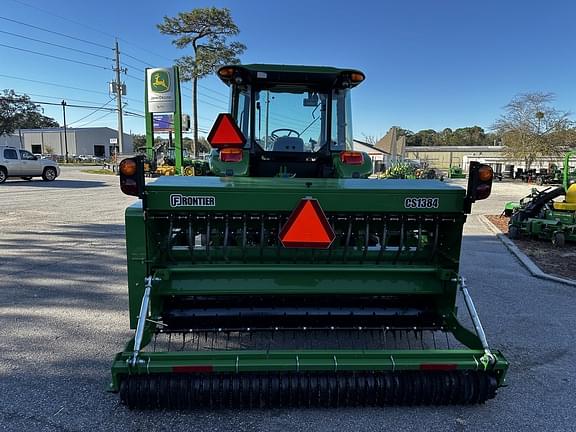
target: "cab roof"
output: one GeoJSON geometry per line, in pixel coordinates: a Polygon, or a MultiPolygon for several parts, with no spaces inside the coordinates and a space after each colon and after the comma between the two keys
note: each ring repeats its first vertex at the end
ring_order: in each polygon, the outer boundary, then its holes
{"type": "Polygon", "coordinates": [[[263,85],[286,84],[293,84],[314,85],[334,87],[354,87],[362,82],[365,76],[361,70],[323,66],[290,65],[274,64],[238,64],[236,65],[227,65],[218,69],[217,74],[222,81],[228,85],[232,84],[239,77],[245,82],[253,84],[258,83],[263,85]],[[223,74],[228,71],[228,75],[223,74]]]}

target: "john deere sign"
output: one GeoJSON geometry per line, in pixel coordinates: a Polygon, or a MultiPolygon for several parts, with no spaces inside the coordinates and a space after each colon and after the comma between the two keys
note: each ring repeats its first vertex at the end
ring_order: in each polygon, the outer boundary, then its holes
{"type": "Polygon", "coordinates": [[[150,113],[170,113],[175,111],[174,80],[174,73],[173,68],[155,68],[153,69],[147,69],[148,110],[150,113]]]}

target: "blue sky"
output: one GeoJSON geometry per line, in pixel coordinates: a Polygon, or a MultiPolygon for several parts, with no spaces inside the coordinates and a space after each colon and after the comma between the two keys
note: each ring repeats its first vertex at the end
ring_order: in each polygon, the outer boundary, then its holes
{"type": "MultiPolygon", "coordinates": [[[[241,31],[239,39],[249,47],[242,57],[243,62],[310,64],[352,67],[364,70],[368,79],[353,93],[354,135],[360,139],[365,135],[381,136],[394,124],[411,130],[453,128],[476,125],[487,128],[502,113],[502,108],[515,94],[532,91],[556,92],[558,108],[576,112],[576,39],[574,35],[576,4],[569,1],[486,1],[478,2],[429,0],[396,2],[381,1],[301,1],[279,2],[267,0],[203,1],[141,1],[3,0],[0,16],[86,40],[92,44],[71,39],[0,18],[0,44],[90,63],[101,68],[58,60],[0,46],[0,87],[30,94],[33,100],[57,102],[65,98],[69,104],[103,105],[109,100],[107,84],[113,77],[111,57],[115,34],[118,38],[129,75],[124,77],[128,89],[127,110],[143,112],[143,68],[146,63],[156,66],[170,65],[172,60],[190,52],[174,48],[169,37],[160,34],[155,26],[164,16],[202,6],[228,7],[241,31]],[[15,34],[88,52],[92,55],[27,40],[15,34]],[[43,81],[84,90],[59,87],[25,80],[43,81]]],[[[209,129],[217,113],[226,109],[227,88],[213,77],[200,81],[200,127],[209,129]]],[[[68,108],[66,120],[76,126],[116,126],[116,115],[98,112],[82,120],[91,110],[68,108]]],[[[144,130],[143,118],[126,117],[125,130],[140,133],[144,130]]],[[[191,112],[190,84],[184,86],[184,112],[191,112]]],[[[45,113],[61,121],[61,108],[45,106],[45,113]]]]}

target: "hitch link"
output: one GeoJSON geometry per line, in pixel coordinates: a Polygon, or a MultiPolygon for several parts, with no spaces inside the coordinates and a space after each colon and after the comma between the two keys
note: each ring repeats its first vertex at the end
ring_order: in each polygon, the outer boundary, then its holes
{"type": "Polygon", "coordinates": [[[135,336],[133,353],[132,354],[128,361],[131,366],[136,366],[138,362],[138,356],[141,349],[142,340],[143,338],[144,328],[149,312],[149,305],[150,295],[152,284],[152,276],[145,277],[145,289],[144,294],[142,300],[135,336]]]}
{"type": "Polygon", "coordinates": [[[459,276],[457,280],[460,289],[464,297],[465,303],[473,323],[476,333],[479,338],[485,353],[480,359],[481,364],[484,366],[485,371],[489,365],[493,365],[497,362],[495,356],[492,354],[488,344],[487,339],[473,301],[468,291],[465,278],[459,276]]]}

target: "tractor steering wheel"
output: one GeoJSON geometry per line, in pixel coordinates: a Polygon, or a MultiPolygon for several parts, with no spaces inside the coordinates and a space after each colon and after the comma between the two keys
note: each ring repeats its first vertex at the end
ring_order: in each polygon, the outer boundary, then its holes
{"type": "Polygon", "coordinates": [[[285,128],[281,128],[279,129],[273,130],[270,135],[270,136],[275,142],[275,140],[280,137],[276,134],[282,131],[287,133],[286,135],[282,135],[285,136],[290,137],[293,133],[297,136],[295,137],[300,137],[300,132],[297,131],[293,129],[285,128]]]}

